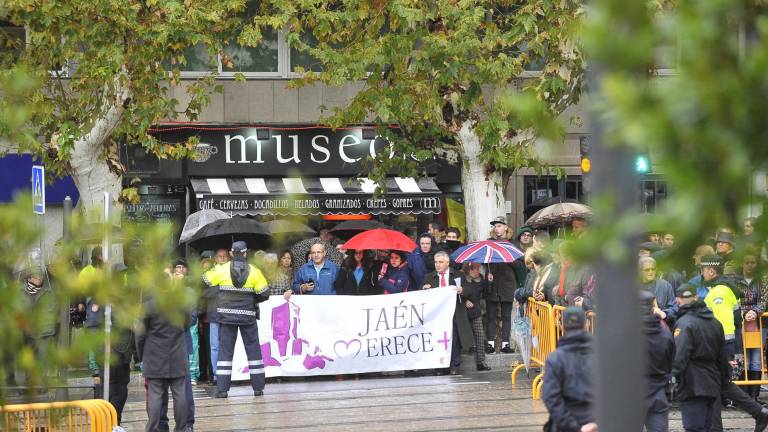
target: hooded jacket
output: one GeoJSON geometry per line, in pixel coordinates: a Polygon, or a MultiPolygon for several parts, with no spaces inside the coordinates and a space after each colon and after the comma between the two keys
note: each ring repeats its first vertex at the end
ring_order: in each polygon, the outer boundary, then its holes
{"type": "Polygon", "coordinates": [[[651,393],[666,386],[669,380],[675,355],[675,347],[672,333],[666,325],[662,323],[658,317],[654,315],[646,315],[643,320],[643,332],[646,338],[648,358],[647,359],[647,378],[651,393]]]}
{"type": "Polygon", "coordinates": [[[690,304],[681,306],[678,311],[678,317],[674,332],[674,336],[676,349],[672,372],[678,383],[678,399],[682,401],[698,397],[710,397],[714,398],[720,395],[721,383],[728,379],[729,369],[723,348],[725,340],[722,326],[715,318],[711,310],[702,301],[698,300],[690,304]]]}
{"type": "Polygon", "coordinates": [[[550,415],[544,430],[562,432],[579,432],[582,425],[595,421],[593,410],[592,373],[592,336],[583,330],[573,330],[567,332],[558,342],[557,349],[547,357],[542,390],[542,399],[550,415]]]}
{"type": "Polygon", "coordinates": [[[258,303],[269,299],[269,290],[268,283],[259,269],[236,257],[232,261],[215,268],[212,272],[208,272],[203,275],[203,280],[210,288],[206,290],[206,298],[216,298],[216,310],[219,323],[224,324],[242,325],[255,323],[259,317],[258,303]]]}

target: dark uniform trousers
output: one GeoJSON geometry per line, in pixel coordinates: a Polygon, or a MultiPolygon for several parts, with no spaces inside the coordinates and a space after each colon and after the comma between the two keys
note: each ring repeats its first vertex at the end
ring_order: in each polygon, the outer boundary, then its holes
{"type": "Polygon", "coordinates": [[[265,373],[259,340],[257,322],[252,324],[239,325],[219,323],[219,353],[216,372],[217,378],[217,390],[220,392],[225,392],[229,390],[231,382],[232,368],[232,361],[238,330],[239,328],[248,360],[248,365],[250,372],[251,383],[254,391],[263,391],[265,384],[265,373]]]}
{"type": "Polygon", "coordinates": [[[715,404],[711,427],[711,432],[723,432],[721,412],[722,407],[721,398],[729,399],[736,407],[745,412],[756,419],[761,415],[762,405],[756,401],[735,384],[732,382],[728,382],[722,387],[720,398],[718,398],[715,404]]]}
{"type": "Polygon", "coordinates": [[[687,432],[709,432],[715,407],[716,398],[712,397],[695,397],[681,402],[680,405],[684,430],[687,432]]]}
{"type": "Polygon", "coordinates": [[[646,416],[644,424],[647,432],[668,432],[668,421],[669,403],[666,394],[666,382],[664,385],[660,385],[652,392],[648,396],[646,400],[647,407],[646,416]]]}

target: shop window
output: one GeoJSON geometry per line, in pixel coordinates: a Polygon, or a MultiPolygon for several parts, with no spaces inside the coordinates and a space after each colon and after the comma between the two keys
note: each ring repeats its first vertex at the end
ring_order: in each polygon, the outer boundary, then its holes
{"type": "Polygon", "coordinates": [[[26,45],[26,32],[24,27],[14,25],[6,21],[0,21],[0,64],[5,65],[11,65],[18,61],[26,45]]]}
{"type": "Polygon", "coordinates": [[[648,178],[640,180],[641,198],[641,211],[645,213],[655,213],[663,204],[666,201],[668,193],[667,185],[666,181],[656,178],[648,178]]]}
{"type": "Polygon", "coordinates": [[[549,205],[559,202],[574,201],[583,202],[585,198],[583,188],[583,182],[581,176],[569,176],[558,179],[556,176],[526,176],[524,180],[525,184],[525,209],[524,214],[526,220],[537,211],[549,205]]]}

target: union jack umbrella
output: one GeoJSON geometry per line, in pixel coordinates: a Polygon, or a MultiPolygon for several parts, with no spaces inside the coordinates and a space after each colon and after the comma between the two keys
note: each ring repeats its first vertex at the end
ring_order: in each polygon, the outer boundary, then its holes
{"type": "Polygon", "coordinates": [[[485,240],[483,241],[470,242],[466,245],[459,248],[451,254],[451,259],[458,263],[468,262],[481,263],[510,263],[524,256],[524,252],[508,241],[485,240]]]}

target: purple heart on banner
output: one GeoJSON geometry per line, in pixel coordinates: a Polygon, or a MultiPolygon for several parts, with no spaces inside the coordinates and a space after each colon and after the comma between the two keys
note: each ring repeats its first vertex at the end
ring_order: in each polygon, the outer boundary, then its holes
{"type": "Polygon", "coordinates": [[[362,342],[358,339],[353,339],[348,341],[340,340],[334,343],[334,351],[338,358],[349,357],[356,357],[361,350],[362,346],[362,342]]]}

